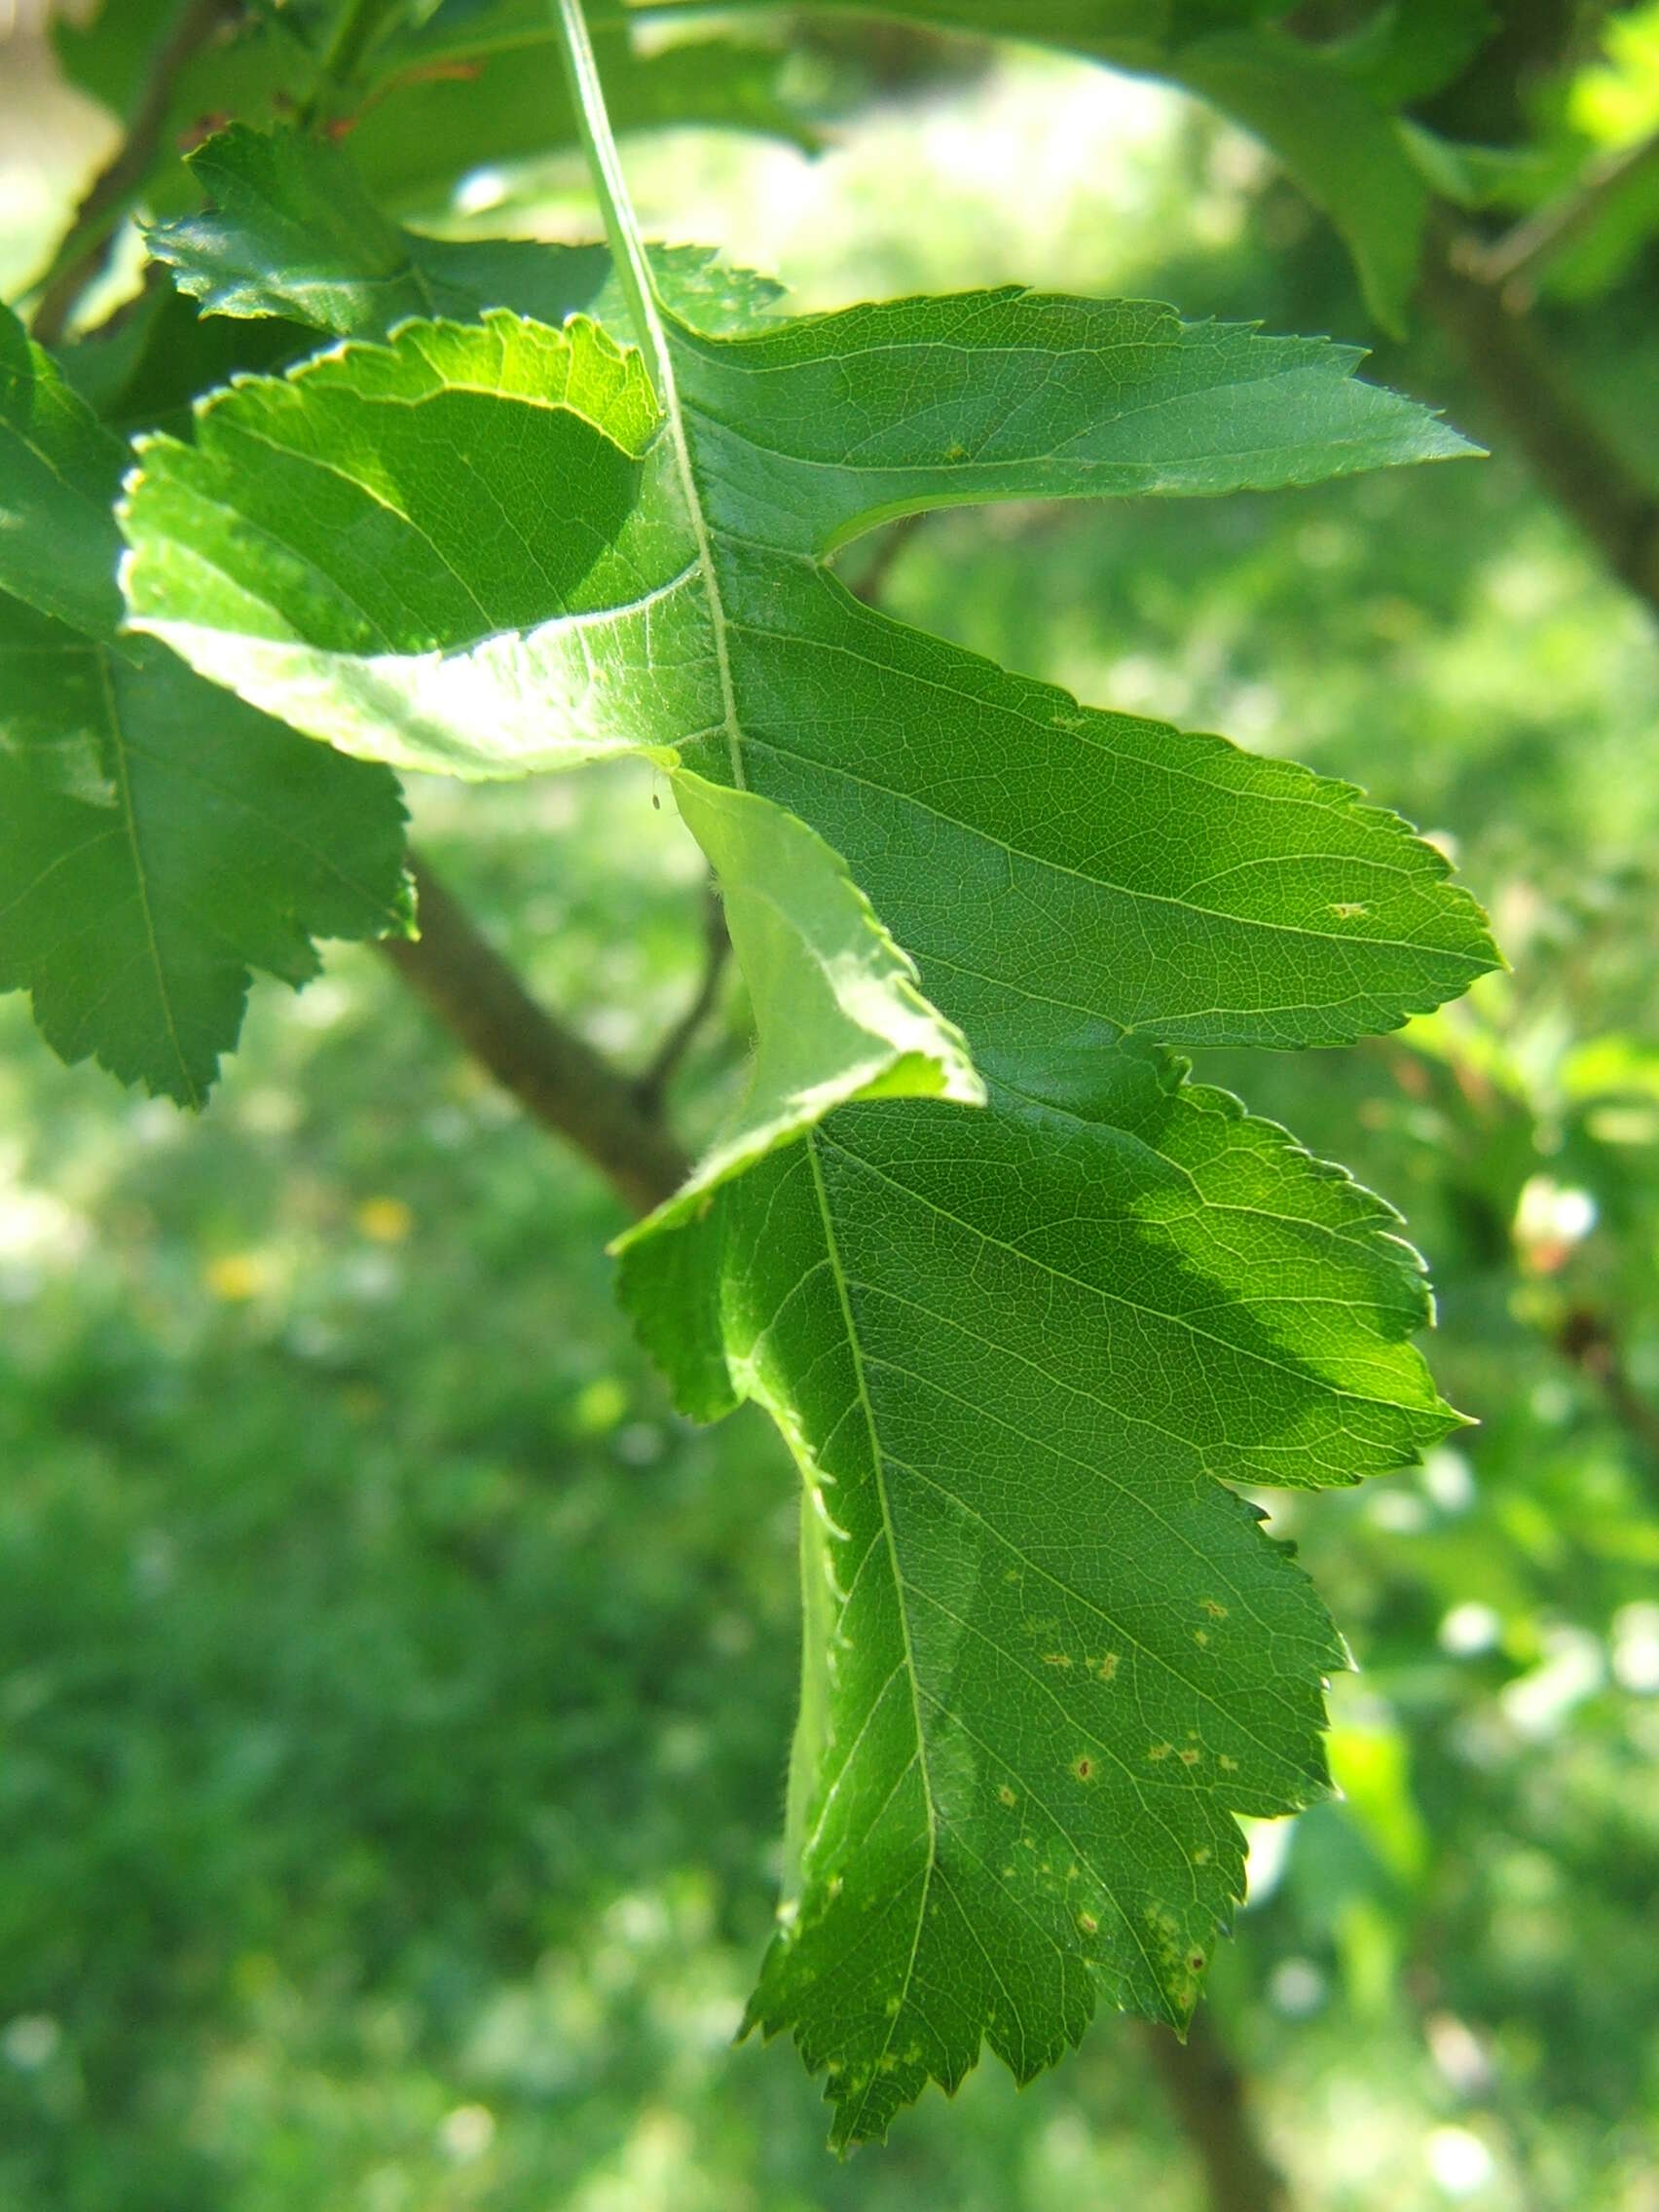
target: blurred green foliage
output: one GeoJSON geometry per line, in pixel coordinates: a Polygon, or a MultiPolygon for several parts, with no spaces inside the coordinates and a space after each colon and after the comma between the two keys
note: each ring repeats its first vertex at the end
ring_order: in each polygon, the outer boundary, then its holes
{"type": "MultiPolygon", "coordinates": [[[[1102,2019],[1075,2064],[1019,2096],[990,2068],[846,2168],[824,2159],[818,2099],[789,2051],[729,2045],[771,1915],[795,1643],[793,1475],[757,1419],[699,1435],[674,1418],[609,1303],[610,1199],[455,1057],[370,952],[351,950],[301,997],[264,989],[216,1105],[197,1123],[49,1058],[14,999],[0,1014],[0,2202],[20,2212],[684,2212],[848,2207],[1045,2212],[1091,2200],[1187,2212],[1201,2195],[1135,2035],[1102,2019]]],[[[885,584],[890,608],[1098,701],[1214,728],[1354,778],[1453,843],[1513,963],[1460,1009],[1351,1052],[1204,1064],[1403,1204],[1441,1291],[1440,1379],[1480,1423],[1418,1469],[1341,1496],[1268,1500],[1349,1633],[1360,1672],[1335,1684],[1337,1802],[1254,1837],[1252,1905],[1214,1970],[1211,2002],[1304,2202],[1357,2211],[1461,2201],[1481,2212],[1650,2212],[1659,2202],[1659,965],[1655,961],[1659,642],[1501,450],[1482,470],[1423,471],[1223,504],[939,516],[906,539],[885,584]]],[[[920,109],[874,108],[816,168],[791,151],[679,139],[640,157],[645,184],[816,300],[1021,275],[1353,336],[1366,326],[1341,255],[1245,143],[1163,95],[1036,61],[951,86],[920,109]]],[[[640,1063],[692,986],[700,940],[695,861],[638,773],[526,792],[416,793],[424,838],[537,986],[640,1063]]],[[[1659,270],[1640,260],[1576,354],[1619,434],[1659,461],[1659,270]]],[[[741,1067],[742,1010],[731,1006],[681,1085],[688,1123],[707,1126],[741,1067]]],[[[1486,427],[1432,344],[1378,367],[1486,427]]],[[[512,187],[525,217],[561,208],[559,171],[512,187]]],[[[1604,116],[1605,85],[1564,113],[1604,116]]]]}

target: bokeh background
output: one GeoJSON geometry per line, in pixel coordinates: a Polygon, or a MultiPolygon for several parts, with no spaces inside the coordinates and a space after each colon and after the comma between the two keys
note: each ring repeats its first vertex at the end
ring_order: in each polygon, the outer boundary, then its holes
{"type": "MultiPolygon", "coordinates": [[[[791,2049],[731,2041],[771,1916],[795,1662],[793,1475],[757,1416],[701,1434],[676,1419],[613,1309],[603,1244],[619,1221],[608,1193],[455,1054],[370,949],[350,947],[303,994],[256,988],[244,1047],[199,1123],[48,1056],[17,998],[0,1002],[0,2195],[7,2212],[1059,2212],[1093,2205],[1198,2212],[1204,2186],[1138,2034],[1102,2017],[1077,2059],[1020,2095],[989,2061],[950,2105],[932,2092],[883,2151],[830,2162],[823,2109],[791,2049]]],[[[1659,637],[1526,477],[1449,354],[1424,334],[1373,364],[1494,444],[1492,460],[1232,501],[943,515],[908,535],[884,576],[888,608],[1101,703],[1157,714],[1352,778],[1433,832],[1491,908],[1512,966],[1444,1014],[1349,1052],[1202,1064],[1400,1203],[1439,1285],[1442,1386],[1480,1422],[1417,1468],[1350,1494],[1272,1500],[1350,1639],[1357,1670],[1332,1686],[1339,1801],[1252,1835],[1250,1902],[1213,1972],[1210,2006],[1298,2205],[1652,2212],[1659,2204],[1659,637]]],[[[802,305],[1014,277],[1375,342],[1339,246],[1251,142],[1170,92],[1059,60],[843,35],[803,50],[800,99],[821,101],[829,151],[682,131],[628,148],[647,222],[780,275],[802,305]]],[[[641,774],[609,771],[515,791],[412,793],[421,838],[529,977],[617,1056],[643,1061],[694,984],[701,941],[697,860],[641,774]]],[[[112,134],[15,3],[0,23],[0,286],[21,287],[112,134]]],[[[1549,312],[1575,376],[1628,448],[1659,474],[1659,257],[1633,249],[1549,312]]],[[[1560,96],[1610,141],[1659,124],[1659,8],[1630,10],[1560,96]]],[[[434,221],[570,237],[591,229],[577,169],[481,174],[434,221]]],[[[687,1125],[707,1124],[743,1057],[735,993],[681,1084],[687,1125]]]]}

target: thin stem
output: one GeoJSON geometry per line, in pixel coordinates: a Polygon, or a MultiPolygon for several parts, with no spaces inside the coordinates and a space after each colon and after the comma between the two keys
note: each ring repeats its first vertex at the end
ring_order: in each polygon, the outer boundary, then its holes
{"type": "Polygon", "coordinates": [[[1632,1381],[1619,1329],[1611,1316],[1580,1304],[1571,1308],[1556,1333],[1555,1343],[1560,1353],[1600,1387],[1612,1414],[1640,1454],[1651,1465],[1659,1466],[1659,1410],[1649,1404],[1632,1381]]]}
{"type": "Polygon", "coordinates": [[[1530,305],[1539,279],[1553,261],[1593,227],[1609,202],[1659,165],[1659,131],[1637,144],[1604,156],[1588,166],[1575,186],[1530,214],[1491,244],[1470,247],[1466,258],[1470,274],[1502,290],[1505,305],[1517,313],[1530,305]]]}
{"type": "Polygon", "coordinates": [[[730,661],[726,618],[708,523],[695,478],[664,319],[624,176],[580,0],[551,0],[561,55],[613,259],[664,417],[706,592],[722,705],[722,722],[734,787],[746,789],[741,731],[730,661]]]}
{"type": "Polygon", "coordinates": [[[1426,259],[1422,291],[1424,302],[1456,346],[1469,374],[1550,496],[1580,526],[1613,574],[1659,612],[1659,492],[1617,447],[1569,384],[1532,319],[1510,313],[1499,291],[1468,273],[1468,256],[1458,240],[1442,240],[1426,259]]]}
{"type": "Polygon", "coordinates": [[[650,1062],[634,1087],[636,1097],[648,1115],[659,1115],[667,1087],[689,1047],[718,1003],[723,974],[731,948],[722,903],[712,879],[705,888],[703,971],[697,988],[685,1010],[669,1030],[650,1062]]]}
{"type": "Polygon", "coordinates": [[[387,16],[398,0],[343,0],[317,61],[318,74],[313,92],[301,110],[299,121],[304,128],[313,127],[330,92],[342,91],[349,87],[364,55],[387,16]]]}
{"type": "Polygon", "coordinates": [[[648,264],[620,162],[581,0],[552,0],[562,60],[616,271],[659,402],[670,407],[674,392],[673,367],[648,264]]]}
{"type": "Polygon", "coordinates": [[[197,53],[239,12],[238,0],[191,0],[156,55],[123,142],[82,198],[55,269],[41,293],[31,322],[32,335],[43,345],[55,346],[62,338],[82,298],[102,275],[108,264],[117,224],[131,196],[142,184],[162,147],[176,81],[197,53]]]}
{"type": "Polygon", "coordinates": [[[1256,2134],[1246,2082],[1205,2011],[1193,2019],[1185,2045],[1162,2027],[1148,2023],[1141,2027],[1142,2042],[1161,2078],[1181,2130],[1202,2166],[1211,2212],[1286,2212],[1290,2202],[1288,2185],[1256,2134]]]}
{"type": "Polygon", "coordinates": [[[533,999],[521,979],[424,864],[410,855],[418,901],[419,938],[382,940],[379,949],[450,1031],[543,1126],[564,1138],[601,1169],[634,1213],[646,1212],[672,1195],[689,1172],[689,1161],[668,1130],[641,1106],[630,1079],[533,999]]]}

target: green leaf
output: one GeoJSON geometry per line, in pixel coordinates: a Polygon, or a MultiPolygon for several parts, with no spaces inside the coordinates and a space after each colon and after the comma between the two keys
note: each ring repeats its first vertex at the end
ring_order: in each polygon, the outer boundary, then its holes
{"type": "Polygon", "coordinates": [[[162,647],[142,644],[131,656],[0,598],[0,990],[29,989],[38,1025],[55,1051],[71,1063],[92,1052],[113,1075],[199,1107],[238,1035],[253,967],[297,986],[319,971],[313,936],[358,938],[409,933],[411,914],[403,883],[403,815],[393,781],[384,773],[329,754],[206,685],[162,647]]]}
{"type": "Polygon", "coordinates": [[[1402,138],[1398,119],[1375,103],[1363,82],[1344,70],[1339,60],[1271,27],[1198,41],[1173,58],[1167,74],[1262,138],[1308,199],[1330,218],[1354,261],[1371,313],[1391,336],[1403,337],[1419,273],[1430,203],[1430,189],[1402,138]]]}
{"type": "Polygon", "coordinates": [[[1241,1880],[1235,1813],[1285,1811],[1323,1788],[1321,1678],[1341,1650],[1309,1589],[1218,1479],[1340,1483],[1409,1457],[1452,1423],[1407,1337],[1428,1317],[1421,1273],[1384,1207],[1218,1093],[1183,1088],[1162,1043],[1333,1043],[1383,1028],[1456,992],[1493,958],[1482,920],[1433,851],[1348,788],[1165,726],[1092,710],[862,607],[828,569],[830,552],[881,518],[949,501],[1260,487],[1465,450],[1420,409],[1355,382],[1347,350],[1179,321],[1166,309],[999,293],[863,308],[723,340],[694,334],[645,294],[643,257],[631,263],[652,373],[580,317],[559,332],[493,311],[476,327],[425,320],[206,401],[192,443],[147,441],[125,509],[131,615],[217,680],[349,752],[471,775],[509,775],[632,749],[667,768],[723,877],[760,1032],[753,1090],[725,1148],[623,1254],[623,1293],[687,1411],[710,1419],[749,1395],[771,1410],[805,1471],[807,1663],[790,1794],[794,1891],[753,2011],[830,2072],[840,2141],[875,2134],[929,2077],[954,2085],[987,2038],[1023,2078],[1077,2039],[1097,1996],[1180,2022],[1241,1880]],[[839,1103],[898,1079],[946,1099],[839,1103]],[[985,1110],[962,1111],[972,1075],[952,1023],[994,1088],[985,1110]]]}
{"type": "MultiPolygon", "coordinates": [[[[350,132],[355,166],[381,200],[400,207],[444,210],[460,178],[482,167],[554,156],[576,144],[575,127],[548,42],[547,9],[535,0],[515,24],[504,10],[490,10],[455,36],[451,10],[424,27],[382,41],[350,132]]],[[[152,218],[186,214],[197,194],[177,150],[200,139],[203,118],[235,117],[257,127],[276,123],[300,110],[313,90],[330,9],[298,6],[232,11],[216,34],[166,73],[153,157],[129,175],[96,226],[102,234],[139,205],[152,218]]],[[[811,148],[816,136],[780,92],[783,56],[774,42],[693,36],[642,52],[620,26],[601,35],[618,128],[645,130],[698,125],[755,131],[811,148]]],[[[179,11],[173,0],[107,0],[88,24],[57,19],[53,38],[70,81],[129,124],[179,11]]],[[[86,239],[77,230],[39,281],[50,276],[86,239]]]]}
{"type": "MultiPolygon", "coordinates": [[[[541,159],[576,144],[576,132],[549,38],[550,12],[544,0],[530,0],[518,9],[493,10],[452,38],[443,13],[421,34],[390,50],[380,83],[356,119],[351,137],[353,158],[371,189],[386,203],[404,208],[443,207],[457,180],[476,171],[541,159]]],[[[615,128],[630,132],[691,127],[724,128],[778,138],[811,152],[819,143],[817,132],[786,95],[786,56],[779,44],[702,34],[648,45],[621,29],[598,33],[615,128]]]]}
{"type": "Polygon", "coordinates": [[[681,770],[675,776],[676,802],[720,882],[728,930],[750,992],[757,1036],[750,1085],[732,1120],[677,1197],[622,1240],[624,1244],[694,1213],[711,1191],[819,1122],[834,1107],[854,1100],[903,1096],[944,1098],[977,1106],[985,1095],[960,1032],[937,1013],[917,988],[914,966],[887,935],[837,855],[811,830],[763,798],[681,770]]]}
{"type": "Polygon", "coordinates": [[[1477,908],[1446,884],[1441,858],[1346,788],[1158,724],[1093,711],[861,607],[811,555],[886,514],[952,499],[1265,485],[1465,450],[1421,409],[1351,379],[1351,350],[1178,320],[1164,309],[1002,292],[847,311],[723,341],[672,325],[680,437],[656,435],[644,370],[584,321],[559,334],[496,312],[479,327],[409,324],[387,348],[349,347],[279,379],[246,381],[201,408],[195,445],[148,440],[125,513],[131,619],[253,703],[352,754],[468,775],[511,775],[636,749],[768,796],[827,837],[923,973],[923,988],[977,1040],[988,1024],[1051,1043],[1101,1021],[1185,1043],[1325,1044],[1388,1027],[1460,990],[1493,957],[1477,908]],[[963,937],[967,897],[987,916],[963,937]]]}
{"type": "Polygon", "coordinates": [[[114,572],[120,546],[110,510],[124,451],[63,382],[45,350],[31,343],[16,317],[0,307],[0,587],[42,610],[96,634],[113,635],[124,610],[114,572]]]}
{"type": "MultiPolygon", "coordinates": [[[[146,235],[151,254],[171,268],[176,285],[213,316],[278,316],[340,336],[381,338],[405,318],[434,315],[467,318],[502,305],[551,325],[581,310],[600,316],[624,313],[607,248],[511,240],[446,240],[404,229],[384,216],[343,147],[291,129],[268,133],[235,126],[199,146],[187,164],[211,204],[206,211],[158,226],[146,235]]],[[[662,293],[693,326],[717,332],[748,326],[769,313],[781,287],[748,272],[728,269],[704,248],[659,249],[652,268],[662,293]]]]}
{"type": "Polygon", "coordinates": [[[1356,33],[1331,50],[1335,58],[1363,82],[1374,100],[1391,109],[1428,98],[1459,78],[1498,28],[1498,18],[1488,0],[1387,0],[1356,33]]]}
{"type": "Polygon", "coordinates": [[[93,1052],[118,1077],[197,1106],[216,1077],[219,1054],[236,1042],[253,966],[297,984],[317,971],[312,936],[373,937],[411,926],[402,864],[403,810],[391,776],[317,748],[201,680],[162,646],[119,637],[118,536],[111,508],[125,449],[109,435],[10,315],[0,309],[0,989],[27,988],[47,1041],[70,1061],[93,1052]]]}
{"type": "Polygon", "coordinates": [[[236,375],[276,371],[316,349],[315,333],[292,320],[267,316],[256,321],[236,321],[203,313],[164,276],[146,287],[115,328],[65,346],[58,359],[64,380],[107,425],[124,437],[158,427],[188,431],[191,403],[200,392],[227,383],[236,375]]]}
{"type": "Polygon", "coordinates": [[[622,1295],[687,1410],[705,1419],[749,1396],[772,1411],[803,1468],[809,1649],[792,1799],[796,1821],[790,1895],[749,2016],[769,2033],[792,2029],[810,2067],[827,2069],[837,2143],[877,2136],[930,2077],[952,2089],[977,2060],[982,2036],[1023,2082],[1079,2039],[1098,1998],[1180,2026],[1243,1882],[1237,1814],[1282,1814],[1324,1792],[1320,1680],[1344,1656],[1311,1588],[1218,1478],[1325,1485],[1393,1464],[1451,1425],[1407,1337],[1427,1314],[1422,1277],[1387,1208],[1218,1091],[1189,1088],[1154,1057],[1107,1050],[1087,1056],[1087,1112],[1074,1112],[1077,1068],[1050,1071],[1047,1099],[998,1088],[983,1115],[925,1106],[853,1108],[719,1195],[706,1217],[624,1252],[622,1295]]]}

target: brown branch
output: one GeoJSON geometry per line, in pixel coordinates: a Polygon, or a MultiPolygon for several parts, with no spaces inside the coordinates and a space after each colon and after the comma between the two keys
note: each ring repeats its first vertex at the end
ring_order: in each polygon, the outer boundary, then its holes
{"type": "Polygon", "coordinates": [[[689,1161],[662,1124],[642,1107],[631,1080],[533,999],[516,974],[424,863],[412,856],[421,936],[414,940],[384,940],[381,948],[397,973],[420,994],[448,1029],[541,1124],[572,1145],[604,1173],[634,1212],[646,1212],[672,1194],[689,1172],[689,1161]]]}
{"type": "Polygon", "coordinates": [[[319,121],[330,98],[348,93],[360,63],[399,0],[343,0],[319,56],[316,82],[298,118],[302,128],[313,129],[319,121]]]}
{"type": "Polygon", "coordinates": [[[1637,1449],[1651,1463],[1659,1466],[1659,1409],[1648,1403],[1630,1376],[1620,1333],[1611,1317],[1587,1306],[1576,1305],[1569,1309],[1555,1337],[1557,1351],[1601,1389],[1613,1416],[1637,1449]]]}
{"type": "Polygon", "coordinates": [[[1490,244],[1471,245],[1464,256],[1469,275],[1501,292],[1504,304],[1512,313],[1524,313],[1535,297],[1537,282],[1549,265],[1592,228],[1607,204],[1624,189],[1659,166],[1659,135],[1658,131],[1639,143],[1607,155],[1589,165],[1574,187],[1532,212],[1490,244]]]}
{"type": "Polygon", "coordinates": [[[1541,483],[1592,541],[1615,576],[1659,612],[1659,494],[1624,457],[1565,380],[1536,325],[1509,312],[1498,290],[1468,272],[1480,250],[1453,240],[1430,250],[1423,282],[1423,300],[1455,344],[1468,372],[1541,483]]]}
{"type": "Polygon", "coordinates": [[[634,1084],[635,1097],[647,1116],[659,1117],[667,1087],[693,1040],[717,1005],[731,946],[722,903],[713,880],[706,885],[704,912],[704,965],[698,986],[687,1008],[670,1029],[646,1068],[634,1084]]]}
{"type": "Polygon", "coordinates": [[[1261,2145],[1255,2129],[1244,2080],[1204,2011],[1196,2014],[1184,2046],[1166,2028],[1144,2024],[1141,2037],[1185,2137],[1203,2167],[1211,2212],[1288,2212],[1290,2197],[1286,2181],[1261,2145]]]}
{"type": "Polygon", "coordinates": [[[116,221],[129,198],[143,180],[160,150],[176,82],[192,58],[240,10],[240,0],[191,0],[157,53],[127,133],[112,159],[96,176],[76,210],[66,246],[76,248],[46,283],[32,318],[32,333],[43,346],[60,342],[79,301],[105,271],[112,251],[116,221]]]}
{"type": "Polygon", "coordinates": [[[879,605],[894,567],[903,551],[927,519],[926,510],[917,510],[902,516],[889,527],[864,570],[848,587],[856,598],[873,607],[879,605]]]}

